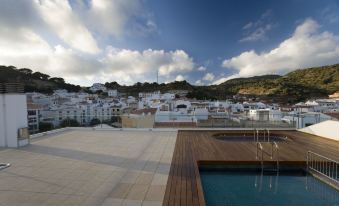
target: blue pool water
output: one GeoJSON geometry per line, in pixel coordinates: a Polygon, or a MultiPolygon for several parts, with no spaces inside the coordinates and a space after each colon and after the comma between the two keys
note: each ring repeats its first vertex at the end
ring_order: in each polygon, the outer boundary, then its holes
{"type": "Polygon", "coordinates": [[[319,181],[313,177],[301,171],[287,172],[280,172],[277,177],[277,172],[265,173],[261,176],[261,171],[221,171],[201,170],[200,173],[205,199],[207,206],[222,206],[226,205],[235,206],[245,206],[249,205],[254,206],[300,206],[304,205],[311,206],[339,206],[339,191],[319,181]]]}

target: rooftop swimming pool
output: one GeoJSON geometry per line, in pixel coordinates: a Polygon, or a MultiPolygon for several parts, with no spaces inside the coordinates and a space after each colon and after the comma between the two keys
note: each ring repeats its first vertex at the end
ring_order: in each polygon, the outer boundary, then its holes
{"type": "Polygon", "coordinates": [[[206,204],[208,206],[218,206],[222,205],[241,206],[251,205],[256,206],[299,206],[303,205],[312,206],[339,206],[339,191],[316,179],[312,176],[307,174],[303,169],[281,169],[278,173],[274,170],[263,172],[259,168],[246,169],[242,168],[236,169],[200,169],[200,173],[206,204]]]}

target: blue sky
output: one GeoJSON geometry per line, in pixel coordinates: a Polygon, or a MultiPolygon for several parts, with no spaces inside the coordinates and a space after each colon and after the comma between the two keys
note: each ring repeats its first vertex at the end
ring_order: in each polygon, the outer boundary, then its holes
{"type": "Polygon", "coordinates": [[[21,0],[15,1],[3,0],[0,10],[0,64],[31,68],[56,76],[61,76],[71,83],[89,85],[95,82],[117,81],[122,84],[132,84],[136,82],[155,81],[158,70],[160,82],[168,82],[176,80],[187,80],[191,83],[200,85],[217,84],[231,78],[268,74],[284,74],[299,68],[339,63],[339,0],[288,0],[284,1],[262,0],[258,1],[242,0],[140,0],[73,0],[69,1],[43,0],[21,0]]]}

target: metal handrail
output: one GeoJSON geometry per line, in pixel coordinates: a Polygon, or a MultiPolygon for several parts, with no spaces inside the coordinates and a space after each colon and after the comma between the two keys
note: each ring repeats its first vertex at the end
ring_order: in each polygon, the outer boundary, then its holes
{"type": "Polygon", "coordinates": [[[260,158],[262,170],[263,168],[263,147],[261,143],[259,142],[257,142],[256,145],[256,159],[259,159],[259,150],[261,150],[261,158],[260,158]]]}
{"type": "Polygon", "coordinates": [[[274,148],[276,152],[275,158],[276,156],[277,167],[277,170],[279,170],[279,147],[278,145],[274,140],[271,144],[271,159],[273,159],[274,157],[274,148]]]}
{"type": "Polygon", "coordinates": [[[338,174],[339,162],[317,153],[308,150],[307,155],[307,169],[315,172],[318,174],[320,174],[336,183],[339,187],[339,179],[338,174]]]}

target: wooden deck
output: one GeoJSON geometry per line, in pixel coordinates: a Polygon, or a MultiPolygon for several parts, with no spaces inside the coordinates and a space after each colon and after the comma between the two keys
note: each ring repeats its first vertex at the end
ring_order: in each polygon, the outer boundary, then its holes
{"type": "MultiPolygon", "coordinates": [[[[214,139],[213,135],[220,133],[227,133],[227,135],[244,135],[253,136],[253,132],[235,131],[179,131],[174,152],[163,205],[166,206],[199,206],[204,206],[205,204],[198,166],[200,163],[209,164],[215,163],[220,164],[228,162],[257,162],[255,157],[256,151],[256,144],[253,142],[231,142],[214,139]]],[[[287,136],[288,140],[283,142],[279,142],[279,159],[283,165],[284,162],[299,161],[305,164],[307,151],[311,150],[331,158],[335,160],[339,160],[339,142],[295,131],[275,131],[271,136],[277,135],[282,136],[287,136]]],[[[264,159],[268,161],[271,146],[264,142],[263,146],[266,154],[264,159]]]]}

